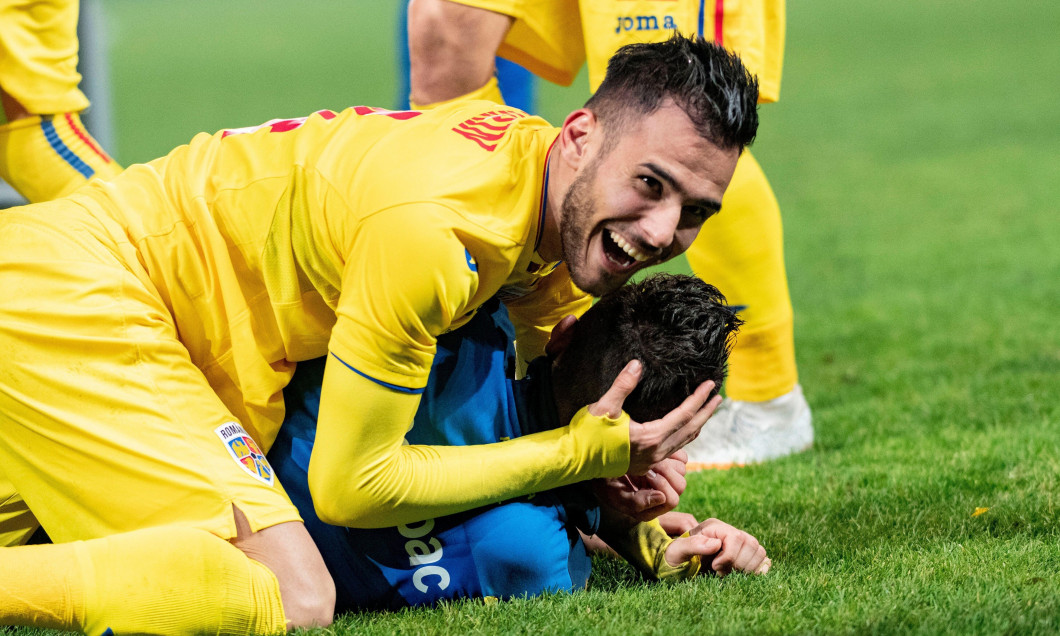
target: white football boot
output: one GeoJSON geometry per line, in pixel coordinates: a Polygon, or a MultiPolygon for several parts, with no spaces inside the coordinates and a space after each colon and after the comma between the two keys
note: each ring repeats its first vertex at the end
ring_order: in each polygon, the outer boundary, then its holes
{"type": "Polygon", "coordinates": [[[792,391],[777,398],[761,402],[741,401],[726,399],[704,426],[697,438],[685,448],[689,458],[687,468],[689,472],[710,469],[722,469],[767,461],[809,449],[813,442],[812,414],[800,386],[796,385],[792,391]]]}

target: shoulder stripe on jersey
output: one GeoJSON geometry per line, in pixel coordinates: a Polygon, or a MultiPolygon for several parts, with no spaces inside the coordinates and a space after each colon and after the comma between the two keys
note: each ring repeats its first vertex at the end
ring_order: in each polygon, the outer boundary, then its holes
{"type": "Polygon", "coordinates": [[[41,118],[41,129],[47,141],[53,150],[65,161],[87,179],[94,175],[94,169],[86,163],[79,157],[63,142],[55,128],[52,118],[49,116],[41,118]]]}
{"type": "Polygon", "coordinates": [[[413,394],[422,394],[426,388],[411,388],[403,387],[382,381],[362,372],[343,360],[332,352],[329,352],[331,356],[355,373],[369,380],[392,390],[404,393],[413,394]]]}

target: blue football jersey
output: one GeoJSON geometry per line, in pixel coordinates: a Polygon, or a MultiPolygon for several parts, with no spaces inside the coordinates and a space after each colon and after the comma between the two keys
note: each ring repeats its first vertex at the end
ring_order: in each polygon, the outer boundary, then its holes
{"type": "MultiPolygon", "coordinates": [[[[590,562],[576,527],[592,530],[597,515],[590,498],[577,487],[548,492],[458,514],[393,528],[355,529],[327,525],[316,517],[308,489],[307,472],[315,434],[324,360],[301,362],[285,393],[287,416],[267,459],[300,512],[335,581],[337,590],[337,610],[393,608],[434,603],[442,599],[485,596],[505,598],[584,588],[590,572],[590,562]]],[[[467,325],[440,338],[428,382],[407,440],[411,444],[458,445],[491,443],[558,426],[547,380],[547,364],[538,364],[538,375],[512,382],[511,326],[502,307],[492,312],[482,309],[467,325]]]]}

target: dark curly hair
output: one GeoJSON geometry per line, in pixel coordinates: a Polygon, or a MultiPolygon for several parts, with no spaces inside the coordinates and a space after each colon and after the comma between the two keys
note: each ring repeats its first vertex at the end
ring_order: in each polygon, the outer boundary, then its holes
{"type": "Polygon", "coordinates": [[[552,378],[554,391],[561,418],[574,414],[565,412],[596,401],[604,394],[623,367],[633,358],[642,361],[643,373],[637,387],[625,402],[624,409],[635,421],[644,422],[658,419],[676,407],[703,382],[713,379],[718,389],[726,377],[728,357],[741,322],[718,289],[694,277],[682,275],[656,274],[636,283],[626,285],[604,296],[576,323],[570,344],[554,363],[552,378]]]}
{"type": "Polygon", "coordinates": [[[738,56],[701,37],[688,37],[676,33],[664,42],[630,44],[619,49],[609,61],[605,78],[596,92],[585,104],[609,131],[620,131],[627,127],[633,118],[650,115],[670,99],[687,114],[701,136],[723,149],[737,148],[741,150],[753,142],[758,126],[757,106],[758,94],[758,80],[745,68],[738,56]]]}

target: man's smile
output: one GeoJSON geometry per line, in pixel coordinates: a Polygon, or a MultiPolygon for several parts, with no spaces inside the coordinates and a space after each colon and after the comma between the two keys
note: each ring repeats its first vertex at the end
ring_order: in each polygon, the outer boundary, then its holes
{"type": "Polygon", "coordinates": [[[604,229],[601,233],[601,242],[607,263],[619,272],[633,269],[637,266],[650,260],[651,256],[634,246],[632,242],[614,230],[604,229]]]}

